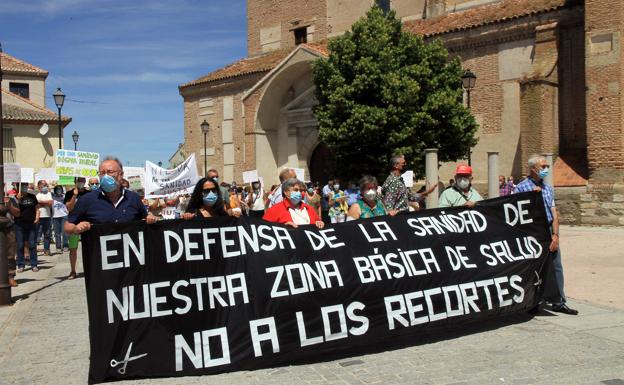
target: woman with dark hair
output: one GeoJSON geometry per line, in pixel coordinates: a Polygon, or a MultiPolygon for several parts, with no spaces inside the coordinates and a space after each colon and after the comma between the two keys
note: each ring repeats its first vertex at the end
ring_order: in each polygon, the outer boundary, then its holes
{"type": "Polygon", "coordinates": [[[182,218],[188,220],[196,218],[208,218],[212,217],[225,216],[229,215],[225,208],[221,191],[217,183],[213,178],[206,177],[199,180],[194,189],[189,201],[186,211],[182,216],[182,218]]]}

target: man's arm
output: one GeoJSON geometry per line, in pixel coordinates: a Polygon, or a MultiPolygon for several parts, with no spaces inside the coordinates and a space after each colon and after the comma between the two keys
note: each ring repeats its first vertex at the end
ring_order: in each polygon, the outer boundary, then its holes
{"type": "Polygon", "coordinates": [[[550,251],[553,252],[557,250],[559,245],[559,224],[558,213],[556,207],[551,207],[551,211],[553,219],[552,224],[552,241],[549,248],[550,251]]]}

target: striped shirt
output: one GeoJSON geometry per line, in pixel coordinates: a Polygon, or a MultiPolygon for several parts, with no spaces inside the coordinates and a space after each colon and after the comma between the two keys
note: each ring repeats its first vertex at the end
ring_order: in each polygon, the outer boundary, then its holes
{"type": "Polygon", "coordinates": [[[528,176],[527,178],[518,184],[514,189],[514,193],[526,192],[535,190],[536,187],[541,187],[541,190],[548,222],[552,224],[553,218],[551,209],[556,207],[554,197],[554,191],[553,187],[545,183],[541,180],[537,182],[528,176]]]}

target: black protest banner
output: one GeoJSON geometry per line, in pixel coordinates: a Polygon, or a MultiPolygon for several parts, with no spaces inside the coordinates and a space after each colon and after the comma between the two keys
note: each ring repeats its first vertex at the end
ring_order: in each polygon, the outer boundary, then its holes
{"type": "Polygon", "coordinates": [[[222,218],[200,221],[165,221],[152,225],[136,223],[95,226],[83,236],[83,253],[89,314],[91,351],[89,382],[146,377],[196,375],[290,364],[325,356],[329,353],[358,354],[362,347],[426,333],[437,328],[452,327],[531,309],[540,298],[545,271],[549,268],[548,248],[551,240],[541,194],[532,192],[484,201],[474,209],[460,208],[438,209],[393,217],[388,216],[333,225],[321,230],[309,225],[294,229],[250,218],[222,218]]]}

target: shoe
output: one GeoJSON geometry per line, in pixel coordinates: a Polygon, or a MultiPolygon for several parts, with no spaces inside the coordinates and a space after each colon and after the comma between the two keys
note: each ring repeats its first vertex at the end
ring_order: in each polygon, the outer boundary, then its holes
{"type": "Polygon", "coordinates": [[[62,250],[62,252],[68,252],[69,250],[69,248],[68,247],[64,247],[62,250]]]}
{"type": "Polygon", "coordinates": [[[76,278],[76,272],[72,271],[68,276],[67,278],[68,280],[72,280],[76,278]]]}
{"type": "Polygon", "coordinates": [[[10,277],[8,281],[8,282],[11,287],[17,287],[18,285],[18,284],[14,278],[10,277]]]}
{"type": "Polygon", "coordinates": [[[566,314],[571,315],[578,315],[579,312],[576,310],[569,307],[565,304],[560,304],[562,305],[557,305],[552,307],[552,311],[566,314]]]}
{"type": "Polygon", "coordinates": [[[17,270],[17,273],[23,273],[24,269],[23,267],[19,267],[17,270]]]}
{"type": "Polygon", "coordinates": [[[36,265],[35,267],[32,267],[32,272],[36,272],[35,273],[39,271],[39,269],[36,265]]]}

